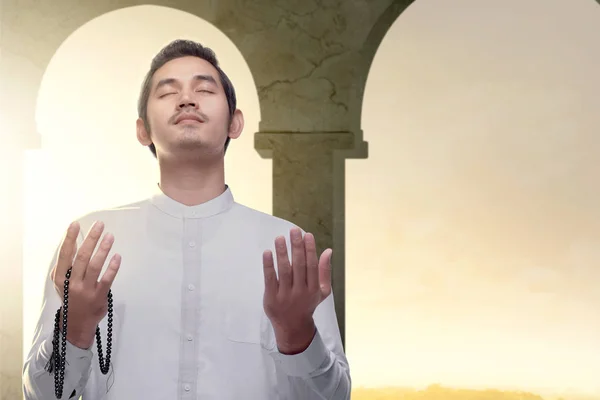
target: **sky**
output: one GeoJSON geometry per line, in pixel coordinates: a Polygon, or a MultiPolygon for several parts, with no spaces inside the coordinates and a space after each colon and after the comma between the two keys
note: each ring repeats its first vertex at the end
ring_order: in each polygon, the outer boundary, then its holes
{"type": "Polygon", "coordinates": [[[600,6],[594,1],[578,0],[480,1],[415,1],[392,26],[379,49],[369,75],[363,107],[363,128],[370,147],[369,159],[347,161],[347,348],[356,378],[368,385],[444,383],[449,385],[536,388],[560,391],[570,388],[600,394],[600,290],[600,221],[598,180],[600,176],[599,99],[600,81],[596,72],[600,66],[600,6]]]}
{"type": "MultiPolygon", "coordinates": [[[[368,78],[362,113],[362,128],[371,152],[367,160],[347,160],[346,183],[347,353],[352,366],[353,386],[424,386],[435,382],[453,386],[565,390],[600,394],[600,290],[600,224],[599,153],[600,59],[600,6],[592,0],[484,0],[418,0],[393,24],[378,51],[368,78]]],[[[271,161],[261,159],[252,147],[260,118],[258,99],[250,71],[235,46],[210,24],[175,10],[144,6],[114,12],[87,23],[65,41],[48,66],[39,95],[36,118],[44,149],[27,152],[25,224],[25,344],[29,343],[41,301],[39,291],[50,256],[69,220],[94,209],[130,202],[146,196],[156,180],[155,160],[135,141],[135,103],[143,74],[156,50],[175,37],[186,36],[200,41],[210,35],[212,45],[235,85],[246,120],[245,132],[228,151],[226,174],[237,200],[262,211],[271,212],[271,161]],[[58,189],[60,196],[47,197],[49,189],[58,189]],[[76,200],[67,207],[66,198],[76,200]]]]}

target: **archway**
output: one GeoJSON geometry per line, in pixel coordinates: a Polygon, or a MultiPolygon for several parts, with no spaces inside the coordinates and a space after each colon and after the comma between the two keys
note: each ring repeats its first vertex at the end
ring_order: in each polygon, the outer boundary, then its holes
{"type": "Polygon", "coordinates": [[[597,316],[600,300],[597,293],[600,226],[598,178],[600,142],[597,138],[600,81],[593,72],[599,68],[598,47],[600,7],[588,0],[552,3],[544,1],[494,3],[466,0],[459,7],[442,0],[418,0],[392,25],[372,64],[364,97],[362,126],[371,151],[367,160],[347,162],[346,260],[347,298],[347,345],[355,386],[425,386],[437,382],[448,386],[512,388],[555,394],[570,388],[582,393],[600,394],[594,371],[600,368],[600,327],[597,316]]]}
{"type": "Polygon", "coordinates": [[[24,354],[28,352],[41,301],[41,290],[52,254],[69,221],[96,209],[125,204],[145,198],[154,189],[157,177],[156,162],[149,150],[139,145],[135,137],[136,104],[143,77],[155,53],[164,45],[176,38],[186,38],[199,41],[214,49],[222,66],[236,87],[239,108],[243,110],[246,124],[244,134],[230,145],[226,158],[226,179],[238,201],[265,212],[271,212],[271,161],[261,159],[253,148],[253,133],[257,131],[260,118],[258,99],[251,73],[238,49],[225,35],[212,25],[194,15],[173,9],[155,6],[138,6],[110,12],[88,22],[68,37],[56,52],[47,68],[40,88],[36,113],[38,131],[42,136],[42,148],[27,153],[25,191],[25,234],[23,272],[24,280],[24,354]],[[246,173],[249,168],[253,170],[253,180],[249,181],[246,173]]]}

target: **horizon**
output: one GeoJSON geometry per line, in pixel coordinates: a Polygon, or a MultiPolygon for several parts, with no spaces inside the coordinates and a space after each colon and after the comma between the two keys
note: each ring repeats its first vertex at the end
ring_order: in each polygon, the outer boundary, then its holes
{"type": "Polygon", "coordinates": [[[600,398],[600,388],[589,391],[581,390],[574,388],[567,388],[562,390],[545,387],[520,387],[512,385],[507,385],[503,386],[499,385],[458,385],[446,384],[442,382],[432,382],[431,384],[423,385],[389,385],[381,386],[359,385],[353,386],[353,390],[356,389],[388,389],[421,391],[433,386],[439,386],[448,389],[485,391],[483,390],[495,390],[515,392],[528,392],[543,396],[561,396],[565,395],[586,396],[592,396],[600,398]]]}

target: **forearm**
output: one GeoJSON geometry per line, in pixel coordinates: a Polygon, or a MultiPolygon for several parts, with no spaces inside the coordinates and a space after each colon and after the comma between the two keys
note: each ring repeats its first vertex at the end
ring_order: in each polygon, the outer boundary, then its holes
{"type": "MultiPolygon", "coordinates": [[[[23,378],[24,400],[42,400],[55,399],[55,379],[54,375],[56,371],[55,365],[49,372],[50,362],[53,349],[51,335],[40,342],[36,350],[31,352],[24,365],[23,378]]],[[[78,398],[82,393],[87,382],[90,374],[92,354],[91,350],[86,350],[78,348],[67,342],[66,351],[66,357],[63,392],[62,399],[78,398]]]]}

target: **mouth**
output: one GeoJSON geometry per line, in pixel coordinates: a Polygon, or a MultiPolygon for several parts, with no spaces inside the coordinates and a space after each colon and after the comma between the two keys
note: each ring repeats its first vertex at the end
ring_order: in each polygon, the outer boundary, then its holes
{"type": "Polygon", "coordinates": [[[204,122],[202,119],[195,115],[182,115],[176,119],[175,124],[188,123],[197,123],[199,124],[204,122]]]}

